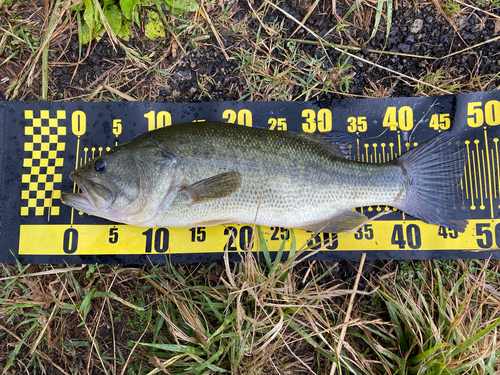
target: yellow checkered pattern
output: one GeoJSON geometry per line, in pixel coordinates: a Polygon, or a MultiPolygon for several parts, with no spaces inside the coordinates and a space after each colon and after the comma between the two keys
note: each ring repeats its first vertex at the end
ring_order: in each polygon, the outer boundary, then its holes
{"type": "Polygon", "coordinates": [[[31,155],[23,160],[23,167],[29,168],[29,173],[22,175],[23,188],[21,192],[21,197],[23,201],[21,209],[21,216],[28,216],[30,215],[43,216],[46,211],[45,209],[50,210],[50,216],[58,216],[60,207],[54,204],[60,197],[60,190],[54,190],[54,184],[62,182],[62,174],[56,172],[56,167],[62,167],[64,159],[60,153],[65,150],[65,143],[60,141],[59,136],[66,136],[66,126],[59,126],[59,120],[66,120],[66,111],[62,110],[56,110],[56,117],[50,117],[49,110],[40,110],[40,117],[34,117],[33,110],[25,110],[24,118],[32,121],[31,125],[25,126],[25,135],[32,137],[31,141],[24,142],[24,150],[31,155]]]}

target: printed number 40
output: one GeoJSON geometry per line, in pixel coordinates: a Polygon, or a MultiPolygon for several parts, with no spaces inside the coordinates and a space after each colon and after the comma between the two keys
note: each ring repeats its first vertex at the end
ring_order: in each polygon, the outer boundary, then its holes
{"type": "Polygon", "coordinates": [[[413,115],[413,111],[411,107],[407,106],[402,106],[398,111],[397,107],[388,107],[385,114],[383,121],[383,127],[389,127],[391,131],[399,130],[406,131],[412,130],[414,125],[413,115]]]}

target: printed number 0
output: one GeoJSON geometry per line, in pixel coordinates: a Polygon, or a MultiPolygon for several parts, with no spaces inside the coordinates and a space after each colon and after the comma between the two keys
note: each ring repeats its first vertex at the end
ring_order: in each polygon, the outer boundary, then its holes
{"type": "Polygon", "coordinates": [[[69,228],[65,230],[63,237],[63,251],[67,254],[72,254],[76,252],[78,247],[78,231],[74,228],[69,228]]]}

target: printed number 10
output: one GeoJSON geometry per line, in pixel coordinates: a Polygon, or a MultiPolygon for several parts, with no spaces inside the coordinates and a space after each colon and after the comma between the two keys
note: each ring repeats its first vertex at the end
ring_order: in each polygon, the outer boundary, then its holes
{"type": "MultiPolygon", "coordinates": [[[[169,246],[169,232],[167,228],[157,228],[154,234],[154,248],[155,252],[160,253],[164,253],[168,250],[169,246]]],[[[146,231],[142,233],[146,238],[145,253],[151,253],[153,245],[153,228],[151,228],[146,231]]]]}
{"type": "Polygon", "coordinates": [[[148,131],[154,130],[162,127],[171,125],[171,116],[169,112],[165,111],[162,111],[158,112],[155,116],[155,111],[151,111],[145,114],[144,113],[144,117],[148,119],[148,131]]]}

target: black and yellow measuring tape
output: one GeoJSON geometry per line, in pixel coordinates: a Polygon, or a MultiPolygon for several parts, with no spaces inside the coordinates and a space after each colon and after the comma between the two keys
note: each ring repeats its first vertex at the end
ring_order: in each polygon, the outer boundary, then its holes
{"type": "MultiPolygon", "coordinates": [[[[464,233],[426,224],[387,207],[363,207],[362,212],[370,217],[385,211],[386,215],[365,225],[350,235],[316,234],[294,230],[297,249],[307,242],[309,250],[323,249],[315,255],[315,259],[355,259],[365,252],[372,258],[461,258],[499,256],[500,236],[500,92],[483,92],[460,95],[424,98],[364,99],[321,102],[223,102],[188,104],[161,104],[145,102],[82,103],[28,102],[0,101],[0,262],[13,262],[16,258],[22,262],[49,263],[80,263],[103,262],[129,263],[164,262],[167,258],[175,262],[200,262],[221,260],[226,248],[233,260],[241,259],[237,253],[247,249],[256,230],[251,224],[193,228],[144,228],[117,224],[75,211],[60,202],[61,191],[75,191],[76,187],[68,176],[72,170],[119,144],[126,142],[147,131],[175,123],[194,121],[220,121],[280,131],[299,131],[311,133],[342,131],[352,136],[348,149],[352,159],[375,163],[387,162],[443,131],[453,131],[465,145],[467,156],[461,186],[464,198],[460,207],[456,207],[456,219],[469,219],[469,225],[464,233]]],[[[262,228],[269,251],[276,252],[286,239],[285,251],[290,248],[290,230],[283,228],[262,228]]]]}

